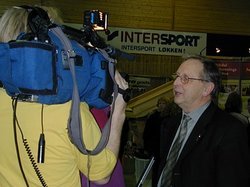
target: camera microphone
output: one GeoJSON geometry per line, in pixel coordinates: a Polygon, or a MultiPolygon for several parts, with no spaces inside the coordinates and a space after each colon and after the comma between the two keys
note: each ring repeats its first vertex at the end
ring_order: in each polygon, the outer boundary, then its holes
{"type": "Polygon", "coordinates": [[[44,163],[45,146],[45,137],[43,133],[41,134],[40,135],[38,146],[38,158],[37,162],[40,163],[44,163]]]}

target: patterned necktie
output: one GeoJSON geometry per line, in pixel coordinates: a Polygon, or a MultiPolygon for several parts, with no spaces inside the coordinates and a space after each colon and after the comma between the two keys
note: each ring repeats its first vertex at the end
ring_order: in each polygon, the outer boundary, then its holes
{"type": "Polygon", "coordinates": [[[190,117],[184,114],[182,122],[180,128],[178,136],[173,144],[166,162],[166,164],[163,170],[161,182],[161,187],[169,187],[171,183],[173,169],[175,165],[177,160],[178,154],[182,145],[183,141],[185,138],[187,131],[187,126],[188,122],[192,119],[190,117]]]}

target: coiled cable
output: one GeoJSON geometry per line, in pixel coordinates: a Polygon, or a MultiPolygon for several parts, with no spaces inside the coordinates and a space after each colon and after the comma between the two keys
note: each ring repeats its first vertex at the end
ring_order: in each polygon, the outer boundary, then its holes
{"type": "Polygon", "coordinates": [[[43,187],[48,187],[38,167],[35,160],[30,148],[28,143],[27,140],[28,139],[23,139],[23,143],[25,147],[27,153],[31,163],[34,169],[37,176],[43,187]]]}
{"type": "Polygon", "coordinates": [[[27,179],[23,170],[22,164],[19,151],[17,136],[17,133],[16,126],[18,127],[21,134],[22,140],[27,153],[32,165],[39,180],[43,187],[48,187],[37,165],[33,155],[27,141],[24,137],[23,133],[18,121],[16,113],[17,109],[18,98],[18,94],[17,96],[12,98],[13,117],[13,122],[14,138],[16,150],[19,166],[20,169],[25,182],[26,186],[29,187],[29,185],[27,179]]]}

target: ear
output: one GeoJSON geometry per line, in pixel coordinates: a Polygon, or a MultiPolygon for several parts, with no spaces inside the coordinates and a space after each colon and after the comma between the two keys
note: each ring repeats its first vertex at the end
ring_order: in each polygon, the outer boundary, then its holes
{"type": "Polygon", "coordinates": [[[210,82],[208,82],[207,84],[206,82],[203,92],[203,96],[206,96],[211,95],[212,91],[213,91],[215,86],[214,83],[210,82]]]}

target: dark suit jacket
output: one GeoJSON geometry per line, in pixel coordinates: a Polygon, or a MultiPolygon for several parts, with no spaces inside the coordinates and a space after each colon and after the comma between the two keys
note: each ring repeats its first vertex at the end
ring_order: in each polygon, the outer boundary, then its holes
{"type": "MultiPolygon", "coordinates": [[[[212,103],[211,103],[201,116],[189,137],[180,155],[173,172],[173,187],[249,187],[248,181],[249,173],[249,163],[246,128],[239,121],[220,109],[212,103]]],[[[172,142],[181,119],[181,114],[173,118],[167,120],[163,123],[161,141],[161,161],[159,173],[160,174],[165,164],[167,155],[172,142]]]]}

